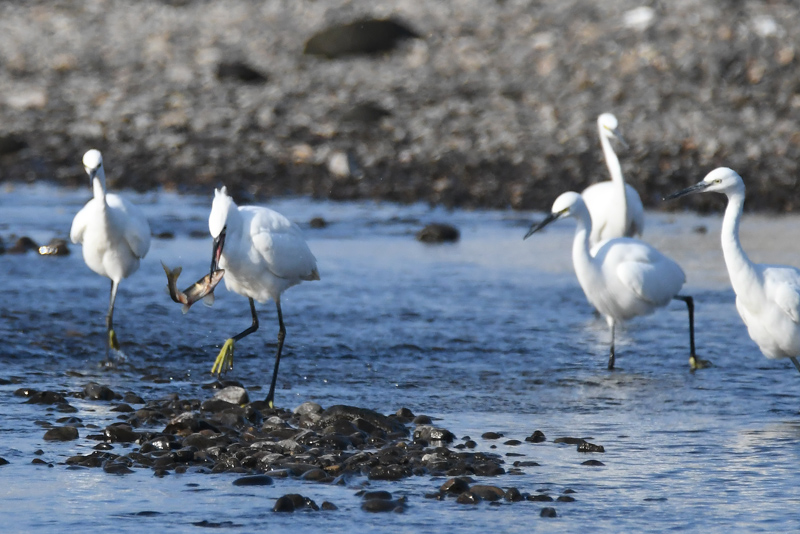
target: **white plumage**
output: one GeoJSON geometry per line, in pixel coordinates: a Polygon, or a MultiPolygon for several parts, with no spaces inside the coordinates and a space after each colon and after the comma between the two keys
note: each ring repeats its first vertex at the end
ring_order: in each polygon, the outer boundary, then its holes
{"type": "Polygon", "coordinates": [[[253,300],[264,302],[271,298],[276,304],[279,323],[278,347],[274,373],[267,401],[272,405],[279,362],[285,334],[280,302],[281,293],[302,281],[320,280],[315,258],[306,243],[298,226],[279,213],[265,207],[253,206],[237,206],[224,188],[216,190],[209,219],[209,231],[214,240],[212,272],[218,267],[225,270],[224,280],[228,289],[250,299],[253,322],[251,327],[226,342],[212,369],[212,373],[220,373],[232,367],[234,342],[258,329],[258,321],[253,300]]]}
{"type": "Polygon", "coordinates": [[[722,250],[732,286],[736,295],[736,307],[748,330],[749,335],[768,359],[789,358],[800,371],[797,358],[800,354],[800,270],[790,266],[761,264],[754,264],[744,251],[739,239],[739,226],[744,206],[745,188],[743,180],[736,172],[728,168],[716,168],[696,185],[670,195],[668,199],[699,192],[720,192],[727,196],[728,202],[723,221],[721,233],[722,250]]]}
{"type": "Polygon", "coordinates": [[[83,164],[91,180],[94,196],[74,217],[70,233],[71,242],[82,245],[83,256],[87,266],[95,272],[111,279],[111,289],[109,310],[106,319],[108,334],[108,344],[110,348],[120,349],[113,327],[113,314],[117,288],[122,279],[127,278],[139,268],[140,260],[146,256],[150,246],[150,228],[146,218],[138,208],[120,196],[106,192],[106,180],[101,153],[96,150],[90,150],[83,156],[83,164]]]}
{"type": "Polygon", "coordinates": [[[604,113],[597,118],[598,131],[606,163],[612,180],[596,183],[586,188],[581,194],[592,219],[592,229],[590,235],[590,243],[594,245],[605,239],[620,237],[630,237],[642,234],[644,229],[644,210],[640,197],[634,188],[625,183],[619,161],[611,145],[611,139],[616,137],[624,145],[624,141],[618,129],[618,122],[614,114],[604,113]]]}
{"type": "Polygon", "coordinates": [[[573,263],[577,278],[588,300],[606,319],[611,329],[611,342],[609,369],[613,369],[615,360],[614,341],[615,326],[617,322],[652,313],[657,309],[666,306],[671,300],[676,299],[686,302],[689,310],[690,330],[690,364],[693,369],[702,364],[695,356],[693,329],[693,301],[691,297],[678,295],[685,281],[685,274],[678,264],[645,242],[636,239],[623,237],[606,240],[592,246],[589,239],[593,223],[585,203],[580,195],[574,192],[568,192],[559,196],[554,203],[550,215],[544,220],[532,226],[525,238],[557,219],[570,216],[576,219],[577,225],[572,251],[573,263]]]}

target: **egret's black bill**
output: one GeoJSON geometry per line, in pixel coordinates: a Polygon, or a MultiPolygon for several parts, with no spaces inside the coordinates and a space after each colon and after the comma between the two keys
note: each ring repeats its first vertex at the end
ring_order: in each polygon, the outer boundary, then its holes
{"type": "Polygon", "coordinates": [[[225,236],[226,234],[224,229],[217,238],[214,238],[212,252],[212,257],[210,269],[210,274],[213,279],[214,272],[218,270],[218,263],[224,246],[225,236]]]}
{"type": "Polygon", "coordinates": [[[526,234],[523,238],[523,240],[528,238],[534,233],[540,230],[552,222],[556,220],[560,217],[561,213],[552,213],[543,220],[538,223],[534,223],[526,234]]]}
{"type": "Polygon", "coordinates": [[[663,198],[663,200],[669,200],[681,197],[690,194],[703,191],[705,189],[710,185],[705,182],[699,182],[698,184],[694,185],[682,190],[669,195],[663,198]]]}

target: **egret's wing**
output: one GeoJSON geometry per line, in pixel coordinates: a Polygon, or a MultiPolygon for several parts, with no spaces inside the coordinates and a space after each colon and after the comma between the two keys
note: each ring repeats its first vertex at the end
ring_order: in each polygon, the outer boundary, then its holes
{"type": "Polygon", "coordinates": [[[83,235],[88,223],[89,215],[89,208],[88,203],[75,216],[73,220],[70,232],[70,238],[73,244],[83,243],[83,235]]]}
{"type": "Polygon", "coordinates": [[[124,225],[124,230],[123,234],[125,239],[135,256],[139,258],[143,258],[149,250],[151,237],[151,232],[148,221],[142,212],[138,207],[119,196],[114,194],[106,194],[106,201],[109,207],[119,212],[124,225]]]}
{"type": "Polygon", "coordinates": [[[790,268],[768,268],[763,271],[765,294],[794,322],[800,324],[800,273],[794,269],[790,268]]]}
{"type": "Polygon", "coordinates": [[[682,270],[675,262],[648,245],[638,242],[638,247],[629,254],[616,265],[615,272],[618,278],[625,286],[644,300],[655,304],[662,305],[668,302],[679,292],[685,280],[685,276],[682,270]]]}

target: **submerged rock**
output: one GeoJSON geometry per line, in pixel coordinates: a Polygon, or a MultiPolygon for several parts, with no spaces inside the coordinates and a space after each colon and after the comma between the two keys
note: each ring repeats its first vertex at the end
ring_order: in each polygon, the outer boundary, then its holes
{"type": "Polygon", "coordinates": [[[454,242],[458,241],[460,237],[460,233],[458,229],[451,225],[442,223],[432,223],[427,225],[416,233],[416,240],[427,243],[437,243],[454,242]]]}
{"type": "Polygon", "coordinates": [[[77,428],[70,426],[64,426],[62,427],[55,427],[48,430],[44,435],[43,439],[49,441],[69,441],[77,439],[79,435],[77,428]]]}

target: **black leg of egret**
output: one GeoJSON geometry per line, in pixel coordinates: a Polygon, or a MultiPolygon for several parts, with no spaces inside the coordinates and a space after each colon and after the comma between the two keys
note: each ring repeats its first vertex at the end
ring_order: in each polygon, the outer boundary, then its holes
{"type": "Polygon", "coordinates": [[[699,359],[696,354],[694,332],[694,306],[693,297],[678,295],[673,299],[682,301],[686,303],[688,311],[690,340],[690,366],[692,370],[701,369],[706,367],[710,364],[708,361],[699,359]]]}
{"type": "Polygon", "coordinates": [[[800,361],[799,363],[796,357],[790,357],[791,360],[799,372],[800,370],[800,361]]]}
{"type": "Polygon", "coordinates": [[[612,322],[611,327],[611,336],[610,355],[608,363],[608,369],[613,371],[615,364],[615,322],[612,322]]]}
{"type": "Polygon", "coordinates": [[[108,312],[106,316],[107,337],[108,343],[106,353],[106,360],[107,362],[111,360],[110,355],[110,349],[119,350],[119,344],[113,328],[113,314],[118,285],[113,279],[111,282],[109,306],[108,312]]]}
{"type": "Polygon", "coordinates": [[[236,335],[232,338],[234,341],[238,341],[242,338],[258,330],[259,324],[255,307],[254,299],[250,298],[249,300],[252,318],[252,323],[250,327],[240,333],[236,335]]]}
{"type": "Polygon", "coordinates": [[[266,401],[269,407],[274,407],[274,394],[282,350],[286,334],[286,331],[282,316],[280,301],[276,299],[276,305],[279,324],[278,343],[275,363],[272,380],[266,401]]]}

